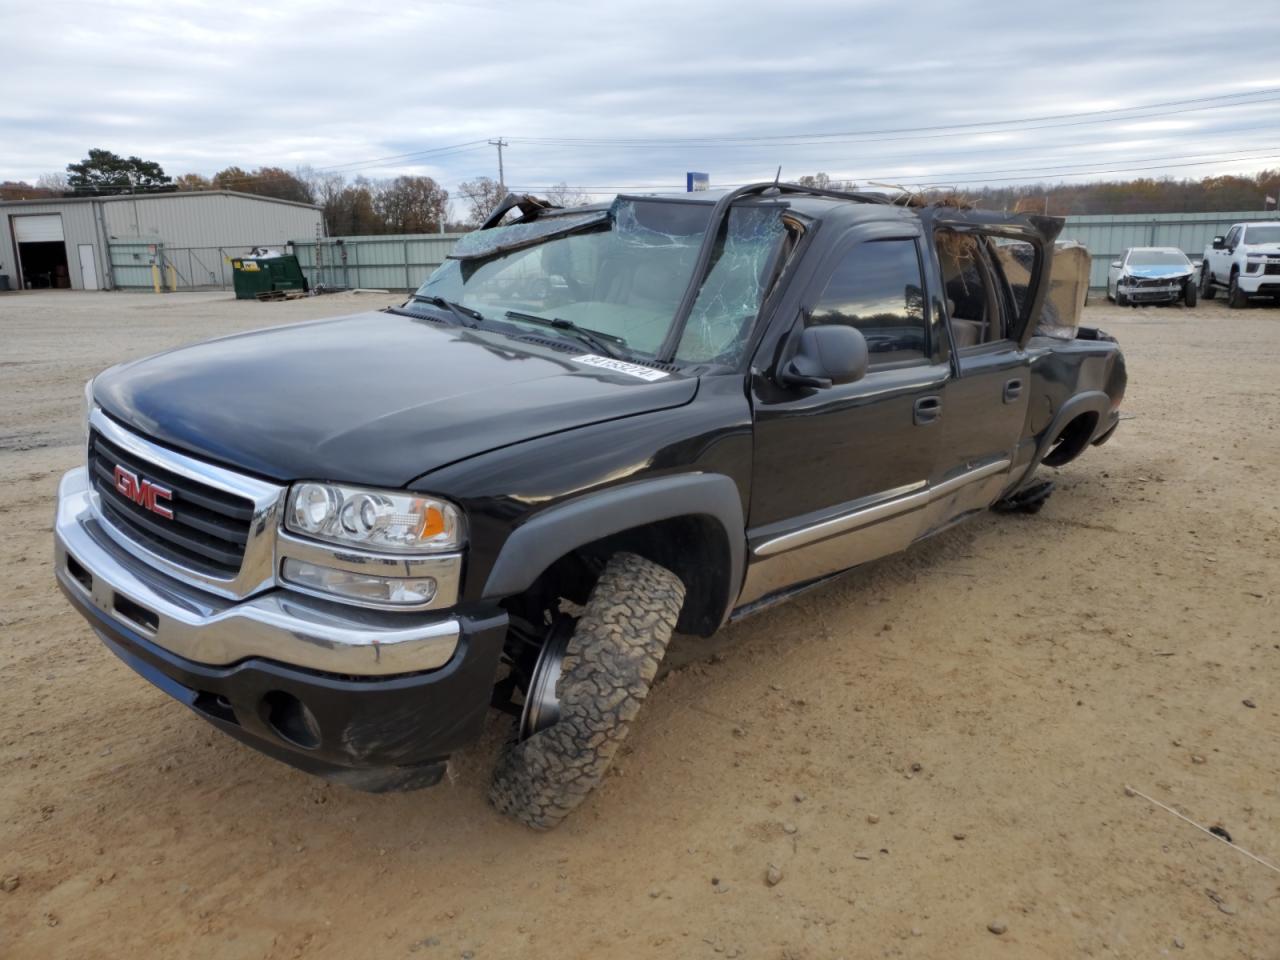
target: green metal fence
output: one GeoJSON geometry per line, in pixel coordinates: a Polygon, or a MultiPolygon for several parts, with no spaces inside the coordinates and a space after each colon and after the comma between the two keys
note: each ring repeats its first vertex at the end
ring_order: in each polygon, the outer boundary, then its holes
{"type": "Polygon", "coordinates": [[[1059,238],[1079,241],[1087,247],[1092,257],[1090,286],[1100,288],[1106,286],[1109,262],[1121,257],[1127,248],[1143,246],[1177,247],[1197,261],[1214,236],[1225,234],[1233,224],[1251,220],[1273,220],[1280,217],[1275,211],[1245,211],[1241,212],[1123,215],[1094,215],[1069,217],[1059,238]]]}
{"type": "MultiPolygon", "coordinates": [[[[415,290],[446,257],[461,234],[431,234],[329,238],[318,241],[294,241],[293,248],[313,288],[321,285],[342,288],[370,287],[394,290],[415,290]]],[[[1092,287],[1105,287],[1109,263],[1131,246],[1167,246],[1179,248],[1196,260],[1214,236],[1224,234],[1236,222],[1280,218],[1276,212],[1240,211],[1235,212],[1122,215],[1092,215],[1068,217],[1060,238],[1079,241],[1089,249],[1092,259],[1090,282],[1092,287]]]]}
{"type": "Polygon", "coordinates": [[[292,247],[313,289],[323,286],[334,288],[368,288],[413,291],[443,262],[461,234],[430,234],[328,238],[317,241],[294,241],[292,247]]]}

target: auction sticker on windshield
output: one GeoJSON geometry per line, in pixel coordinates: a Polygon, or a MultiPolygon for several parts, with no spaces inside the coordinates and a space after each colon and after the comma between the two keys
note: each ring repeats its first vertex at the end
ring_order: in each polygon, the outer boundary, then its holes
{"type": "Polygon", "coordinates": [[[593,366],[636,377],[648,381],[654,381],[668,377],[666,372],[612,358],[589,354],[573,358],[576,362],[593,366]]]}

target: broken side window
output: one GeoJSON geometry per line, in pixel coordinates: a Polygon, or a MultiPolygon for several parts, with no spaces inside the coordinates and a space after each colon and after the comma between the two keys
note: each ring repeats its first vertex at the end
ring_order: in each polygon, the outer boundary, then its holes
{"type": "Polygon", "coordinates": [[[772,278],[786,230],[782,217],[782,205],[758,206],[732,206],[711,263],[684,328],[675,357],[680,362],[736,364],[742,357],[772,278]]]}

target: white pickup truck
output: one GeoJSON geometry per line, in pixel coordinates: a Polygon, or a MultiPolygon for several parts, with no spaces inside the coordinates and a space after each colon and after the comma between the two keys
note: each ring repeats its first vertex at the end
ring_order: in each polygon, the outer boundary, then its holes
{"type": "Polygon", "coordinates": [[[1213,299],[1218,287],[1226,287],[1229,307],[1244,308],[1251,297],[1269,296],[1280,300],[1280,221],[1257,221],[1234,225],[1225,236],[1216,236],[1205,250],[1200,280],[1200,296],[1206,300],[1213,299]]]}

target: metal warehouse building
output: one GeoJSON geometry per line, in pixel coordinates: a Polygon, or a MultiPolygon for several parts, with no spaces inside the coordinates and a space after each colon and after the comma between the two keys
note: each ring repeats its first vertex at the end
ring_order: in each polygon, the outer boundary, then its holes
{"type": "Polygon", "coordinates": [[[154,280],[153,264],[160,267],[164,278],[186,288],[227,285],[229,274],[228,258],[258,246],[282,246],[290,241],[323,236],[322,212],[317,206],[228,191],[208,191],[84,198],[0,202],[0,275],[8,275],[10,285],[19,289],[42,287],[79,289],[150,288],[154,280]]]}

